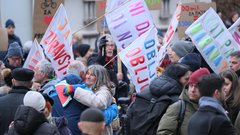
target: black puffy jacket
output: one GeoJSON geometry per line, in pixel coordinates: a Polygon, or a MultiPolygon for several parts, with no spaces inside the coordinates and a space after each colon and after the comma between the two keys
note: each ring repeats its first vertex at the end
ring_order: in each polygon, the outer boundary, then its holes
{"type": "Polygon", "coordinates": [[[154,96],[158,97],[162,97],[160,96],[166,95],[170,97],[171,97],[172,101],[172,102],[176,102],[178,99],[183,89],[183,86],[175,80],[165,75],[160,75],[162,76],[159,76],[153,80],[150,84],[149,89],[150,87],[150,91],[154,96]]]}
{"type": "Polygon", "coordinates": [[[33,108],[26,106],[23,105],[19,106],[15,114],[14,121],[14,126],[11,127],[8,132],[7,135],[59,135],[58,128],[53,125],[47,122],[47,120],[44,115],[44,114],[39,112],[33,108]]]}

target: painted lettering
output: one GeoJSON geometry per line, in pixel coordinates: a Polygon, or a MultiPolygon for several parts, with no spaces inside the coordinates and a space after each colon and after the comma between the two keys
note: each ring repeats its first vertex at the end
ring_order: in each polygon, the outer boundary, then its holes
{"type": "Polygon", "coordinates": [[[145,48],[148,49],[154,46],[155,44],[155,40],[153,39],[151,40],[150,40],[144,43],[145,48]]]}
{"type": "Polygon", "coordinates": [[[138,75],[138,72],[143,71],[141,70],[147,69],[147,66],[143,66],[145,67],[141,67],[139,68],[134,70],[135,75],[138,75]]]}
{"type": "Polygon", "coordinates": [[[119,37],[119,42],[120,42],[127,39],[132,37],[131,32],[129,31],[127,32],[126,32],[122,34],[117,36],[118,39],[119,37]]]}
{"type": "Polygon", "coordinates": [[[130,59],[130,64],[133,66],[138,66],[136,65],[141,64],[145,62],[145,60],[144,56],[140,56],[136,58],[135,58],[131,60],[130,59]]]}
{"type": "Polygon", "coordinates": [[[131,4],[129,8],[131,10],[129,11],[133,14],[131,14],[131,16],[135,16],[141,13],[145,12],[144,6],[142,2],[140,1],[136,3],[135,2],[132,6],[131,4]],[[133,11],[135,13],[132,13],[133,11]]]}
{"type": "Polygon", "coordinates": [[[139,53],[140,51],[141,53],[141,49],[138,47],[139,48],[135,48],[134,50],[129,51],[126,55],[127,58],[131,57],[139,53]]]}

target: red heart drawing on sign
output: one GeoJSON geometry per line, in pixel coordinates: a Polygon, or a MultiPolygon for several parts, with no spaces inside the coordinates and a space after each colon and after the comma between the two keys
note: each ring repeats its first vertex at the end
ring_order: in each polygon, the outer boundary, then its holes
{"type": "Polygon", "coordinates": [[[54,16],[44,16],[44,23],[48,26],[50,23],[53,17],[54,16]]]}

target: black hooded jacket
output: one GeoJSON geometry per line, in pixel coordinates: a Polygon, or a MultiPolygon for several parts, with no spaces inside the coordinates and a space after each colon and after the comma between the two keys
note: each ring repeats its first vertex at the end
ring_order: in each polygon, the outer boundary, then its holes
{"type": "Polygon", "coordinates": [[[10,128],[8,133],[6,134],[9,135],[59,135],[59,133],[56,126],[53,125],[47,122],[47,120],[44,115],[44,114],[39,112],[33,108],[26,106],[23,105],[19,106],[15,114],[14,121],[14,125],[10,128]]]}
{"type": "Polygon", "coordinates": [[[172,100],[172,102],[176,102],[178,99],[180,94],[181,94],[183,87],[175,80],[165,75],[162,75],[154,79],[151,83],[149,87],[150,89],[150,91],[154,96],[159,97],[163,96],[164,95],[168,95],[172,100]]]}

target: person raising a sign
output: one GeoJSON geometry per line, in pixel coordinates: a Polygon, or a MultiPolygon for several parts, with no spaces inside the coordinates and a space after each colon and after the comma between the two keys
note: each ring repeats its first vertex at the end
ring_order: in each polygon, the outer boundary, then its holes
{"type": "Polygon", "coordinates": [[[100,36],[98,40],[97,41],[98,50],[98,54],[95,59],[95,60],[90,63],[93,64],[99,64],[105,67],[107,70],[110,76],[110,80],[113,81],[116,86],[116,91],[115,98],[117,99],[120,97],[126,97],[128,96],[129,88],[129,84],[130,82],[127,76],[127,68],[123,65],[121,63],[115,56],[117,55],[117,49],[115,44],[111,36],[112,35],[106,34],[101,36],[100,36]]]}

